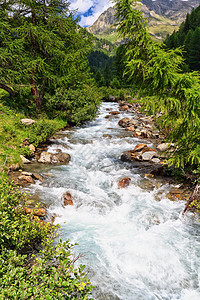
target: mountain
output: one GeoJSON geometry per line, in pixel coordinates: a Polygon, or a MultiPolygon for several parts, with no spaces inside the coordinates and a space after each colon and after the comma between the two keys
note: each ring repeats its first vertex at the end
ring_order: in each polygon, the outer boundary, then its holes
{"type": "MultiPolygon", "coordinates": [[[[143,0],[141,4],[138,4],[137,8],[142,11],[145,18],[149,18],[149,22],[148,29],[153,38],[157,40],[162,40],[166,38],[167,34],[171,34],[174,30],[178,30],[180,25],[185,18],[186,14],[190,12],[200,4],[200,0],[143,0]]],[[[104,12],[100,15],[100,17],[94,22],[95,23],[86,30],[100,38],[104,38],[110,41],[115,43],[120,41],[120,40],[116,31],[115,20],[115,7],[111,7],[104,12]]]]}

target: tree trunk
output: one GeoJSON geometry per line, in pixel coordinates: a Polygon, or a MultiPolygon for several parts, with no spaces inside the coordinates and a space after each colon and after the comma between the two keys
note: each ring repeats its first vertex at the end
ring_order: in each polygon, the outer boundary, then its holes
{"type": "Polygon", "coordinates": [[[14,92],[11,88],[6,85],[2,83],[0,83],[0,88],[5,90],[6,91],[10,94],[10,98],[12,98],[14,96],[14,92]]]}
{"type": "Polygon", "coordinates": [[[39,94],[38,92],[36,83],[34,79],[34,72],[32,69],[31,73],[31,77],[30,81],[32,86],[31,91],[32,94],[34,98],[34,102],[36,103],[36,108],[39,112],[41,109],[41,104],[39,94]]]}

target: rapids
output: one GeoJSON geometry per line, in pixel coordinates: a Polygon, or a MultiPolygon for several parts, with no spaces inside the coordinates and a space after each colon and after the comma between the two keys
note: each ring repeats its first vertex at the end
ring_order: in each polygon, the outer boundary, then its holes
{"type": "MultiPolygon", "coordinates": [[[[184,201],[170,201],[166,195],[171,185],[155,179],[147,179],[128,163],[123,163],[120,159],[120,154],[124,151],[132,149],[142,141],[132,137],[123,129],[118,126],[118,118],[104,119],[108,112],[106,108],[118,109],[118,104],[104,103],[101,107],[99,115],[96,119],[79,128],[74,128],[59,133],[56,142],[47,149],[52,153],[59,149],[70,154],[72,159],[68,165],[56,166],[42,166],[40,173],[47,177],[43,183],[38,182],[28,188],[30,194],[37,194],[43,202],[49,204],[49,212],[58,215],[55,222],[61,224],[61,236],[63,240],[68,239],[73,243],[79,243],[75,248],[76,254],[84,254],[78,262],[86,265],[87,274],[95,288],[92,297],[97,300],[152,300],[156,299],[163,300],[179,299],[184,300],[200,300],[200,229],[198,221],[189,214],[183,217],[182,212],[185,205],[184,201]],[[61,197],[67,190],[72,194],[74,201],[74,206],[63,207],[61,197]],[[124,177],[131,177],[131,185],[124,189],[118,189],[117,182],[124,177]]],[[[131,116],[124,112],[119,117],[131,116]]]]}

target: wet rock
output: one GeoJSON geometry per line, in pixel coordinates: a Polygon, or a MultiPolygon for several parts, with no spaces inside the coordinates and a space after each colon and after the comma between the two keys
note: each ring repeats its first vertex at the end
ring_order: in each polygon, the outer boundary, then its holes
{"type": "Polygon", "coordinates": [[[109,119],[111,116],[112,115],[107,115],[106,114],[105,119],[109,119]]]}
{"type": "Polygon", "coordinates": [[[132,151],[125,151],[123,154],[122,152],[121,159],[123,162],[130,162],[132,157],[131,154],[132,156],[132,151]]]}
{"type": "Polygon", "coordinates": [[[32,208],[25,208],[25,213],[27,214],[31,214],[32,212],[34,216],[43,217],[45,217],[47,214],[47,212],[45,208],[34,209],[32,208]]]}
{"type": "Polygon", "coordinates": [[[33,125],[35,122],[36,124],[36,121],[32,119],[21,119],[21,123],[28,126],[33,125]]]}
{"type": "Polygon", "coordinates": [[[125,177],[127,178],[124,178],[118,181],[118,188],[124,188],[128,186],[129,186],[130,182],[131,182],[131,178],[125,177]]]}
{"type": "Polygon", "coordinates": [[[20,159],[21,158],[23,164],[30,164],[32,162],[24,157],[25,156],[20,155],[20,159]]]}
{"type": "Polygon", "coordinates": [[[121,106],[120,109],[122,111],[128,111],[129,110],[129,106],[127,105],[123,105],[125,106],[121,106]]]}
{"type": "Polygon", "coordinates": [[[70,205],[74,205],[73,204],[72,196],[70,192],[66,192],[63,196],[64,200],[64,206],[70,205]]]}
{"type": "Polygon", "coordinates": [[[122,119],[118,122],[118,125],[124,128],[128,126],[130,120],[131,119],[126,117],[122,119]]]}
{"type": "Polygon", "coordinates": [[[109,114],[114,115],[119,115],[121,113],[118,111],[112,111],[110,112],[109,113],[109,114]]]}
{"type": "Polygon", "coordinates": [[[151,158],[158,156],[156,152],[152,151],[146,151],[148,152],[144,152],[142,155],[142,160],[145,161],[149,161],[153,159],[151,158]]]}
{"type": "Polygon", "coordinates": [[[32,176],[32,173],[24,171],[20,174],[23,175],[28,176],[32,176]]]}
{"type": "Polygon", "coordinates": [[[135,131],[135,127],[131,126],[129,127],[127,127],[126,130],[129,131],[134,132],[135,131]]]}
{"type": "Polygon", "coordinates": [[[52,153],[46,152],[42,152],[38,161],[40,163],[49,163],[50,165],[52,158],[52,153]]]}
{"type": "Polygon", "coordinates": [[[129,121],[129,125],[131,126],[134,125],[135,127],[139,124],[138,120],[132,119],[129,121]]]}
{"type": "Polygon", "coordinates": [[[136,131],[134,134],[134,137],[141,137],[142,133],[140,131],[136,131]]]}
{"type": "Polygon", "coordinates": [[[22,181],[26,181],[27,183],[34,184],[34,181],[32,177],[30,176],[22,175],[18,177],[18,180],[22,181]]]}
{"type": "Polygon", "coordinates": [[[142,150],[147,147],[149,147],[145,144],[139,144],[137,145],[136,145],[133,151],[136,152],[138,152],[142,150]]]}
{"type": "Polygon", "coordinates": [[[154,178],[154,175],[152,174],[145,174],[145,177],[148,178],[154,178]]]}
{"type": "Polygon", "coordinates": [[[70,155],[66,153],[64,153],[60,152],[62,153],[57,153],[52,155],[52,163],[60,163],[60,162],[64,163],[68,163],[71,159],[70,155]]]}
{"type": "Polygon", "coordinates": [[[104,134],[103,137],[106,138],[111,139],[112,137],[112,136],[108,134],[104,134]]]}
{"type": "Polygon", "coordinates": [[[34,177],[37,181],[38,180],[42,182],[43,181],[43,177],[41,175],[34,173],[32,175],[33,179],[34,177]]]}

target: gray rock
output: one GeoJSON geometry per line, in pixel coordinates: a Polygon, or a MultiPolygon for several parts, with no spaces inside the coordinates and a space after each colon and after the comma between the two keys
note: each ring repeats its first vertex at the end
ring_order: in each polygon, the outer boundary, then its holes
{"type": "Polygon", "coordinates": [[[38,161],[40,163],[50,163],[48,164],[53,163],[51,164],[56,163],[67,163],[69,162],[71,158],[69,154],[60,152],[56,153],[44,152],[42,152],[38,161]]]}
{"type": "Polygon", "coordinates": [[[23,164],[28,164],[32,162],[24,157],[25,156],[20,155],[20,157],[22,161],[23,164]]]}
{"type": "Polygon", "coordinates": [[[153,158],[151,161],[154,163],[160,163],[160,159],[158,158],[153,158]]]}
{"type": "Polygon", "coordinates": [[[158,145],[157,148],[159,151],[165,151],[172,145],[169,143],[162,143],[158,145]]]}
{"type": "Polygon", "coordinates": [[[36,121],[32,119],[21,119],[21,123],[28,126],[33,125],[35,122],[36,124],[36,121]]]}
{"type": "Polygon", "coordinates": [[[42,152],[38,161],[40,163],[51,163],[52,157],[52,153],[46,152],[42,152]]]}
{"type": "Polygon", "coordinates": [[[156,152],[154,151],[148,151],[142,154],[142,160],[145,161],[149,161],[154,157],[158,156],[156,152]]]}

